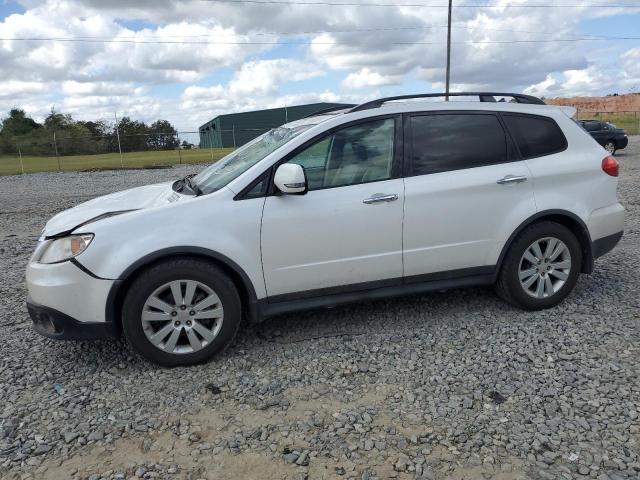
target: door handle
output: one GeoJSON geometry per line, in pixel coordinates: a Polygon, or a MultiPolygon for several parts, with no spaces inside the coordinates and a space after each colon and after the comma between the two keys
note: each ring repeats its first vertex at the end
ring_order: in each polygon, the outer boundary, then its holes
{"type": "Polygon", "coordinates": [[[524,176],[520,176],[508,175],[498,180],[497,179],[497,184],[503,185],[506,184],[521,183],[526,181],[528,177],[524,176]]]}
{"type": "Polygon", "coordinates": [[[370,197],[363,200],[363,204],[372,204],[382,202],[390,202],[394,201],[398,199],[398,194],[388,194],[376,193],[370,197]]]}

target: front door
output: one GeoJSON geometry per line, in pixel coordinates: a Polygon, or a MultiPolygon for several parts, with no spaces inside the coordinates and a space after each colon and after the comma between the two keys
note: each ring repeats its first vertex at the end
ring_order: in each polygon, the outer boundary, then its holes
{"type": "Polygon", "coordinates": [[[357,123],[328,133],[292,155],[288,161],[302,165],[307,175],[308,191],[305,195],[278,194],[267,197],[262,220],[261,243],[263,268],[269,301],[325,295],[400,283],[402,275],[402,223],[404,190],[398,162],[402,154],[397,147],[396,137],[401,134],[400,118],[386,117],[357,123]]]}

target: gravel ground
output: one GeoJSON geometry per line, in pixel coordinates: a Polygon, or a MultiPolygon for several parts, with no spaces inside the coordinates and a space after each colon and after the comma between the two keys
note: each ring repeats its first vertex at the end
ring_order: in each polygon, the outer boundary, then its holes
{"type": "Polygon", "coordinates": [[[640,137],[634,137],[629,148],[617,156],[622,164],[620,198],[628,210],[626,236],[613,252],[598,261],[594,275],[582,276],[574,293],[560,307],[539,313],[522,312],[500,302],[489,289],[467,289],[360,304],[344,308],[283,316],[241,332],[235,346],[207,365],[169,370],[153,366],[133,354],[124,341],[55,342],[33,334],[25,307],[24,269],[42,225],[54,213],[100,194],[180,176],[200,167],[118,172],[40,174],[0,178],[0,426],[0,478],[107,479],[153,478],[186,479],[267,478],[290,479],[344,478],[505,479],[640,478],[640,369],[638,365],[640,332],[640,137]]]}

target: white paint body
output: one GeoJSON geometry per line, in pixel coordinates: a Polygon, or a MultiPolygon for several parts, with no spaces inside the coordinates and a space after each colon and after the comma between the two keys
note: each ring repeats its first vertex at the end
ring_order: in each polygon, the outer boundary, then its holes
{"type": "Polygon", "coordinates": [[[43,238],[65,232],[95,234],[93,242],[77,259],[93,276],[68,261],[46,266],[30,260],[27,270],[27,287],[32,300],[82,321],[104,322],[108,291],[115,280],[121,279],[127,269],[143,257],[171,247],[200,247],[227,257],[247,274],[258,299],[298,292],[482,266],[495,266],[502,250],[512,233],[533,214],[547,210],[563,210],[578,216],[588,227],[592,241],[623,231],[624,210],[616,198],[617,178],[606,175],[600,167],[606,152],[559,109],[552,106],[469,102],[433,103],[388,103],[379,108],[332,116],[316,117],[302,121],[315,125],[269,155],[219,191],[196,197],[173,193],[170,183],[141,187],[94,199],[54,216],[43,230],[43,238]],[[569,147],[561,153],[524,161],[312,191],[304,195],[271,196],[237,201],[233,198],[269,167],[302,144],[332,128],[354,120],[382,115],[441,110],[513,111],[552,117],[564,131],[569,147]],[[365,204],[363,200],[378,193],[398,195],[396,202],[365,204]],[[496,181],[508,175],[527,176],[527,182],[499,186],[496,181]],[[91,221],[101,214],[127,210],[135,211],[91,221]]]}

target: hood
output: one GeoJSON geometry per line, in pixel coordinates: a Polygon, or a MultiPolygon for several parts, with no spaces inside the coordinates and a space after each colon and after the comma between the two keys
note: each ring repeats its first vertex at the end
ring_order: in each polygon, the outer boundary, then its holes
{"type": "Polygon", "coordinates": [[[45,226],[42,235],[48,237],[70,232],[81,226],[101,219],[131,211],[160,206],[194,197],[177,193],[172,188],[172,182],[158,184],[139,187],[98,197],[61,212],[50,219],[45,226]]]}

